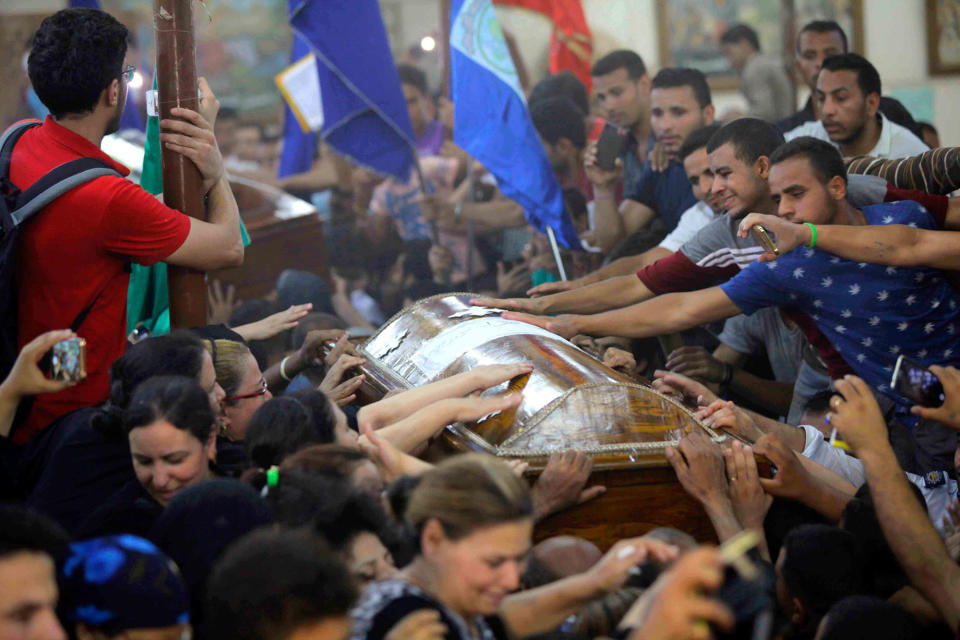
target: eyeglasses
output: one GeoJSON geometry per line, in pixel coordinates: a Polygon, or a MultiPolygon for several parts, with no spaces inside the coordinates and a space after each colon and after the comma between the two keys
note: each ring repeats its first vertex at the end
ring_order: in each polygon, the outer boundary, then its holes
{"type": "Polygon", "coordinates": [[[268,390],[268,385],[265,379],[261,378],[259,388],[256,392],[240,395],[225,397],[222,401],[233,401],[261,396],[265,395],[268,390]]]}
{"type": "Polygon", "coordinates": [[[134,65],[127,65],[125,69],[121,73],[120,77],[128,83],[133,79],[136,68],[134,65]]]}

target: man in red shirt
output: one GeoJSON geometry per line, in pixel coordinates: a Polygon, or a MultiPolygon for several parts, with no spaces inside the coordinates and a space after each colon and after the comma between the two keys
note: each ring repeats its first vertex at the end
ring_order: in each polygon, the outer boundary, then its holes
{"type": "MultiPolygon", "coordinates": [[[[105,401],[109,394],[109,366],[124,352],[126,308],[130,261],[146,265],[161,261],[202,270],[239,265],[243,257],[237,206],[223,172],[222,161],[212,130],[219,104],[202,79],[200,113],[180,108],[173,109],[174,119],[161,121],[161,142],[191,159],[199,168],[208,202],[208,222],[193,219],[167,206],[135,184],[118,176],[104,176],[73,189],[40,211],[22,230],[17,267],[18,307],[18,341],[20,348],[41,333],[70,326],[84,308],[91,308],[76,332],[87,342],[87,379],[59,393],[37,397],[27,418],[14,429],[13,441],[21,443],[65,413],[105,401]]],[[[130,171],[99,150],[102,137],[116,131],[125,102],[127,74],[133,69],[123,69],[128,30],[105,11],[67,8],[46,18],[35,35],[28,60],[28,73],[34,89],[51,114],[42,125],[26,132],[15,146],[10,167],[10,180],[23,190],[55,166],[84,156],[102,159],[124,176],[130,171]]]]}

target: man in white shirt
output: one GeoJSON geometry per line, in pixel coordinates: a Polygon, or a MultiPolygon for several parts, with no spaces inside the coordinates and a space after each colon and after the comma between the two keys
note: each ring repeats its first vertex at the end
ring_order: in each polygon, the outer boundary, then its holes
{"type": "Polygon", "coordinates": [[[788,141],[801,136],[810,136],[833,143],[845,157],[864,155],[886,158],[904,157],[918,154],[928,150],[927,145],[906,128],[890,121],[879,111],[881,84],[878,72],[870,62],[855,53],[848,53],[825,58],[820,72],[814,96],[820,115],[820,120],[806,123],[786,133],[785,137],[788,141]]]}

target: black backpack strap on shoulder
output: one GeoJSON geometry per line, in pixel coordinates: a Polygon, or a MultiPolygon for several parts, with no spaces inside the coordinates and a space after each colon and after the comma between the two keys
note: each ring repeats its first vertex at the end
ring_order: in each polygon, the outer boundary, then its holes
{"type": "Polygon", "coordinates": [[[95,178],[107,175],[121,175],[101,159],[94,158],[81,158],[58,165],[25,190],[17,194],[11,214],[14,224],[18,226],[63,194],[70,190],[95,178]]]}
{"type": "Polygon", "coordinates": [[[0,137],[0,179],[7,179],[9,175],[9,166],[14,146],[21,136],[28,130],[41,124],[38,120],[26,120],[15,124],[9,127],[0,137]]]}

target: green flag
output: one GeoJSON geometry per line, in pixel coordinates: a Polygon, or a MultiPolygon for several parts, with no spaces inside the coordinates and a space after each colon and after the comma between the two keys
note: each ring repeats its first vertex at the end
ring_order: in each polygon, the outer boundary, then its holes
{"type": "MultiPolygon", "coordinates": [[[[162,335],[170,332],[169,300],[166,263],[160,262],[148,267],[132,263],[128,292],[128,334],[139,322],[154,335],[162,335]]],[[[154,195],[162,193],[161,147],[159,137],[159,117],[150,115],[147,120],[145,148],[140,183],[145,190],[154,195]]],[[[241,219],[240,223],[242,239],[245,247],[251,242],[241,219]]],[[[157,86],[155,77],[153,85],[155,91],[157,86]]]]}

